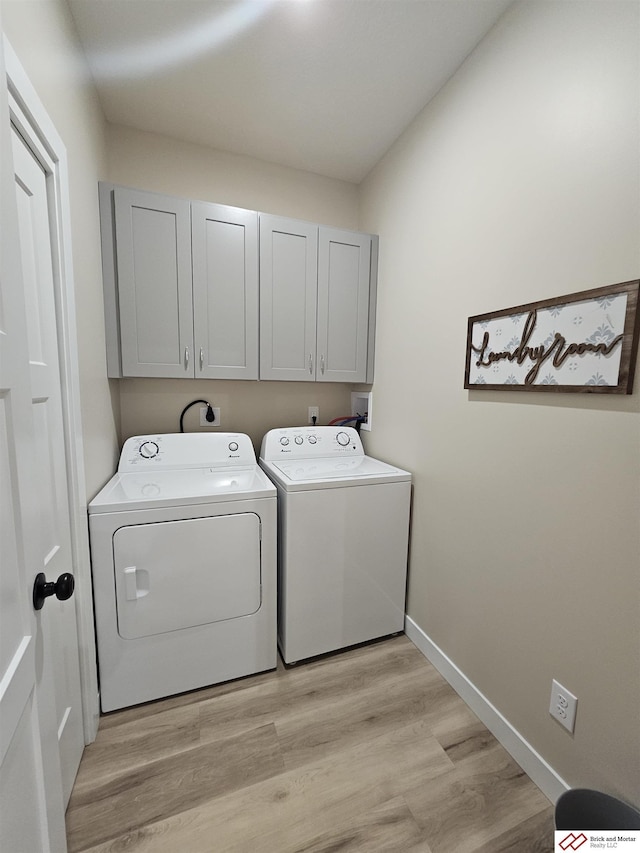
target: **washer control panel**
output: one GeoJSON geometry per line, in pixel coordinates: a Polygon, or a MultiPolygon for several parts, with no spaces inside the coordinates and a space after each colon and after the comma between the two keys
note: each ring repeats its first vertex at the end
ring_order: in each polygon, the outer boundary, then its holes
{"type": "Polygon", "coordinates": [[[273,461],[287,457],[292,458],[337,457],[346,455],[353,456],[365,456],[360,436],[354,428],[343,426],[313,426],[308,427],[293,427],[270,430],[263,438],[260,457],[266,461],[273,461]]]}
{"type": "Polygon", "coordinates": [[[194,468],[222,468],[256,465],[255,451],[248,435],[237,433],[172,433],[167,434],[136,436],[127,439],[123,447],[118,468],[119,472],[142,470],[164,470],[194,468]]]}

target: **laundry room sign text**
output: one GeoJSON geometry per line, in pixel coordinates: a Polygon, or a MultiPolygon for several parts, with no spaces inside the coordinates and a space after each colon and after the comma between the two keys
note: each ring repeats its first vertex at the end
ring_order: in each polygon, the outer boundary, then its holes
{"type": "Polygon", "coordinates": [[[465,389],[585,392],[590,393],[632,393],[634,368],[637,353],[640,316],[637,311],[640,286],[640,279],[472,317],[468,321],[465,379],[465,389]]]}

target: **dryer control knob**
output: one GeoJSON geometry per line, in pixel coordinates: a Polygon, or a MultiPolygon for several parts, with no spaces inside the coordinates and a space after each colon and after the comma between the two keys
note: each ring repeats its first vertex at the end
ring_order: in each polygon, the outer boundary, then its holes
{"type": "Polygon", "coordinates": [[[231,452],[234,452],[238,450],[238,443],[234,441],[233,441],[229,443],[228,448],[231,452]]]}
{"type": "Polygon", "coordinates": [[[294,440],[295,440],[296,445],[301,445],[303,444],[303,440],[302,436],[296,436],[294,440]]]}
{"type": "Polygon", "coordinates": [[[157,443],[152,441],[144,441],[140,446],[139,451],[140,455],[144,458],[153,458],[158,455],[159,451],[159,447],[157,443]]]}
{"type": "Polygon", "coordinates": [[[280,438],[280,443],[281,445],[286,446],[289,444],[289,438],[285,436],[284,436],[280,438]]]}
{"type": "Polygon", "coordinates": [[[350,438],[348,434],[344,432],[338,432],[336,436],[337,443],[343,446],[347,446],[350,442],[350,438]]]}

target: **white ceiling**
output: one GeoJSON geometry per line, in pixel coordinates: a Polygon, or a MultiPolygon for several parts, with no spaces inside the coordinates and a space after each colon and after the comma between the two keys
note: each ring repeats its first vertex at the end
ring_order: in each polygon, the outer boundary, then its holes
{"type": "Polygon", "coordinates": [[[108,121],[356,183],[360,182],[423,107],[432,98],[499,18],[513,0],[68,0],[108,121]]]}

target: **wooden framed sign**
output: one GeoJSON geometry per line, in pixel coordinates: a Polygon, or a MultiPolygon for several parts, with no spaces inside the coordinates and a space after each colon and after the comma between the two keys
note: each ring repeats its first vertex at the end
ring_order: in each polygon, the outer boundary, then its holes
{"type": "Polygon", "coordinates": [[[465,389],[548,391],[631,394],[638,344],[639,321],[638,304],[640,279],[609,286],[472,317],[468,321],[465,379],[465,389]]]}

